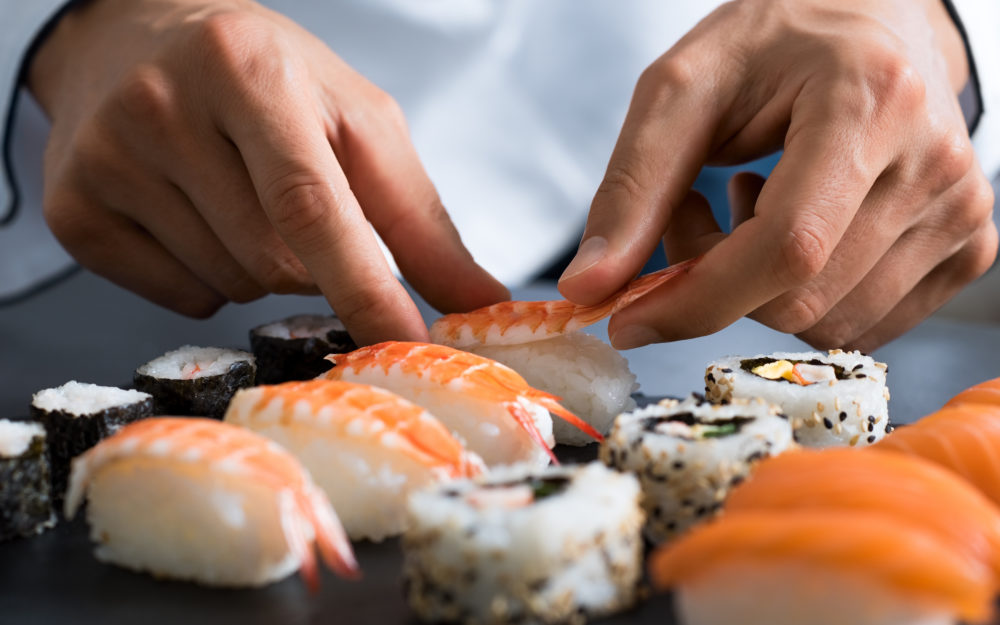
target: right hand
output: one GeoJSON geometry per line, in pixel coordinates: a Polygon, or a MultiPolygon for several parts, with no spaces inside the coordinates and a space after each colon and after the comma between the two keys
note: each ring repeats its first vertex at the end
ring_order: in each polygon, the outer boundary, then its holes
{"type": "Polygon", "coordinates": [[[208,316],[227,301],[245,302],[272,293],[323,293],[359,344],[388,339],[427,340],[426,328],[412,300],[392,274],[371,230],[373,225],[395,257],[403,275],[430,304],[444,312],[467,310],[507,298],[507,290],[476,264],[462,242],[416,154],[398,105],[297,24],[248,0],[96,0],[65,15],[33,59],[29,71],[29,86],[53,122],[45,159],[44,215],[57,240],[83,265],[154,302],[189,316],[208,316]]]}

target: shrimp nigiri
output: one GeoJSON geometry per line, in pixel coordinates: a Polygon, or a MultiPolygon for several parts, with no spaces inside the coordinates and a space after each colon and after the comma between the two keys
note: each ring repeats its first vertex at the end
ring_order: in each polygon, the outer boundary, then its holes
{"type": "MultiPolygon", "coordinates": [[[[518,371],[532,386],[563,397],[565,406],[601,432],[606,434],[614,417],[635,407],[631,394],[637,389],[636,377],[629,369],[626,359],[602,340],[581,330],[619,311],[660,286],[690,270],[696,260],[690,260],[638,278],[610,298],[596,305],[583,306],[567,301],[508,301],[469,312],[442,316],[431,325],[430,335],[433,342],[473,352],[501,362],[518,371]]],[[[582,445],[591,441],[579,431],[562,423],[556,423],[554,429],[555,439],[563,444],[582,445]]]]}
{"type": "Polygon", "coordinates": [[[726,503],[726,514],[768,511],[774,512],[808,510],[856,511],[884,515],[904,523],[913,523],[936,535],[941,542],[992,567],[1000,580],[1000,510],[976,488],[953,473],[921,458],[849,448],[833,448],[821,451],[803,451],[772,457],[758,463],[750,478],[732,491],[726,503]]]}
{"type": "Polygon", "coordinates": [[[464,447],[440,422],[424,409],[391,392],[363,384],[319,379],[246,389],[237,392],[230,404],[224,420],[267,436],[297,456],[330,499],[351,538],[380,539],[405,530],[407,495],[413,491],[441,481],[479,475],[484,468],[482,460],[464,447]]]}
{"type": "Polygon", "coordinates": [[[658,549],[649,560],[653,585],[660,589],[675,588],[675,603],[685,625],[916,625],[946,625],[959,621],[983,623],[991,616],[995,577],[989,567],[964,552],[956,551],[916,525],[885,516],[854,511],[811,510],[790,512],[774,511],[726,515],[658,549]]]}
{"type": "Polygon", "coordinates": [[[483,357],[444,346],[424,343],[386,342],[346,353],[327,356],[335,366],[323,377],[370,384],[390,390],[425,408],[456,434],[490,466],[526,462],[542,466],[555,459],[550,448],[554,446],[549,411],[579,427],[597,440],[602,436],[559,404],[556,397],[533,388],[519,375],[508,367],[483,357]]]}
{"type": "Polygon", "coordinates": [[[911,425],[898,429],[873,448],[877,449],[919,456],[957,473],[979,489],[996,504],[1000,505],[1000,406],[987,404],[962,403],[949,406],[923,418],[911,425]]]}
{"type": "Polygon", "coordinates": [[[208,418],[152,418],[130,424],[74,460],[65,505],[66,516],[72,518],[86,493],[89,499],[88,514],[92,539],[98,543],[95,553],[97,559],[160,576],[222,586],[260,586],[282,578],[298,569],[311,590],[318,586],[318,569],[312,547],[315,542],[326,565],[343,576],[354,577],[359,573],[348,539],[328,500],[295,458],[267,438],[239,427],[208,418]]]}

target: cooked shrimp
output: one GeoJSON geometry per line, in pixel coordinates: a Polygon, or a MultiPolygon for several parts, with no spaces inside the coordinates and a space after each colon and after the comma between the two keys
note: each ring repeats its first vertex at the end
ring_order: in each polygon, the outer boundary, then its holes
{"type": "Polygon", "coordinates": [[[241,390],[233,397],[224,420],[251,429],[276,441],[298,457],[338,510],[348,534],[353,538],[370,538],[376,541],[406,529],[406,497],[412,491],[440,481],[479,475],[484,468],[482,460],[463,446],[437,419],[424,409],[389,391],[364,384],[318,379],[241,390]]]}
{"type": "Polygon", "coordinates": [[[516,344],[551,338],[587,327],[623,309],[648,293],[676,277],[689,271],[699,259],[695,258],[640,277],[601,303],[589,306],[583,306],[567,301],[506,301],[469,312],[445,315],[434,322],[430,329],[430,338],[434,342],[462,349],[477,345],[503,345],[516,344]]]}
{"type": "Polygon", "coordinates": [[[460,437],[490,466],[525,461],[541,464],[556,460],[550,449],[553,445],[549,411],[580,428],[599,441],[601,435],[560,405],[557,397],[533,388],[513,370],[492,360],[445,346],[421,343],[385,342],[348,353],[327,356],[335,366],[322,377],[372,384],[392,391],[427,409],[460,437]]]}
{"type": "Polygon", "coordinates": [[[72,517],[89,490],[92,534],[100,543],[97,556],[131,568],[150,570],[155,574],[221,585],[258,585],[281,577],[296,567],[311,590],[318,587],[318,569],[311,543],[315,542],[326,565],[344,577],[357,577],[358,567],[349,542],[326,496],[317,488],[297,460],[270,440],[243,428],[210,419],[165,417],[148,419],[127,425],[74,461],[65,503],[66,517],[72,517]]]}

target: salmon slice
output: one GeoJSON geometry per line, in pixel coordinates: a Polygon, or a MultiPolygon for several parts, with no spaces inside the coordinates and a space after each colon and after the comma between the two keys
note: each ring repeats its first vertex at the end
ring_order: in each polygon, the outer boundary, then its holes
{"type": "MultiPolygon", "coordinates": [[[[946,610],[969,622],[986,622],[991,615],[994,584],[992,571],[978,560],[956,551],[919,527],[882,515],[848,511],[808,510],[792,512],[750,512],[721,517],[718,521],[698,527],[678,540],[657,549],[651,556],[649,566],[653,585],[660,590],[695,583],[711,586],[712,579],[724,576],[727,567],[742,566],[762,576],[788,569],[790,564],[807,574],[787,578],[787,593],[796,593],[796,585],[809,586],[810,574],[838,573],[848,578],[939,610],[946,610]]],[[[731,588],[719,586],[719,600],[723,601],[731,588]]],[[[840,593],[836,588],[830,588],[829,593],[840,593]]]]}
{"type": "Polygon", "coordinates": [[[945,404],[946,407],[964,403],[976,403],[991,404],[1000,406],[1000,378],[995,378],[983,382],[966,389],[955,396],[945,404]]]}
{"type": "Polygon", "coordinates": [[[782,454],[760,462],[749,479],[732,491],[726,505],[726,515],[749,512],[810,510],[853,511],[883,515],[902,524],[914,524],[933,534],[946,546],[992,567],[1000,580],[1000,509],[979,490],[954,473],[921,458],[893,453],[843,448],[782,454]]]}
{"type": "Polygon", "coordinates": [[[981,404],[962,404],[947,407],[920,420],[916,424],[898,429],[876,445],[874,449],[897,452],[921,457],[953,471],[975,486],[996,504],[1000,505],[1000,407],[981,404]]]}

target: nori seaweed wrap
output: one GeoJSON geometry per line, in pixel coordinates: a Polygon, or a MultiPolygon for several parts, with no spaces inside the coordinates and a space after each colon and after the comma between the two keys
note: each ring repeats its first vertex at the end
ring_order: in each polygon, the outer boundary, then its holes
{"type": "Polygon", "coordinates": [[[250,332],[250,344],[257,361],[257,384],[274,384],[291,381],[312,379],[330,369],[330,364],[324,357],[332,353],[344,353],[355,350],[357,346],[351,338],[342,322],[336,316],[303,314],[255,327],[250,332]]]}
{"type": "Polygon", "coordinates": [[[0,541],[35,535],[55,525],[56,519],[52,507],[49,465],[46,446],[46,434],[43,426],[37,423],[0,420],[0,541]]]}
{"type": "Polygon", "coordinates": [[[61,506],[67,483],[71,460],[116,431],[123,425],[153,415],[153,398],[148,394],[137,391],[82,383],[72,381],[58,387],[40,391],[33,396],[30,412],[32,419],[42,424],[46,432],[52,484],[52,501],[57,508],[61,506]]]}
{"type": "Polygon", "coordinates": [[[226,411],[229,401],[238,389],[254,386],[256,374],[255,357],[248,352],[230,349],[206,347],[183,346],[141,366],[135,371],[134,384],[136,388],[152,395],[156,414],[203,416],[221,419],[226,411]]]}

